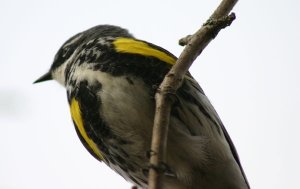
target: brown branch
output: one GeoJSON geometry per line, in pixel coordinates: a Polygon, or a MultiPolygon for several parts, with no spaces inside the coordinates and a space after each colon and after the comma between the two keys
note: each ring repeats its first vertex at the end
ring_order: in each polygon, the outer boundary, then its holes
{"type": "Polygon", "coordinates": [[[215,38],[220,30],[230,25],[235,18],[234,12],[228,16],[228,15],[238,0],[223,0],[208,20],[195,34],[186,37],[180,40],[180,44],[186,46],[175,64],[166,76],[158,89],[155,96],[156,102],[156,108],[154,122],[150,158],[150,165],[148,183],[149,181],[148,189],[161,189],[163,181],[162,177],[164,173],[161,165],[166,162],[166,153],[168,129],[171,107],[173,100],[172,96],[174,96],[177,90],[181,85],[184,76],[193,62],[201,53],[211,40],[215,38]]]}

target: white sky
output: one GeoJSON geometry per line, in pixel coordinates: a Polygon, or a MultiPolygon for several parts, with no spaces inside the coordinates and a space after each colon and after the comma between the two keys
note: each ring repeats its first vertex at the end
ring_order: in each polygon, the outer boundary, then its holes
{"type": "MultiPolygon", "coordinates": [[[[65,90],[54,81],[32,86],[32,82],[45,72],[51,65],[54,55],[63,42],[76,33],[99,24],[115,24],[127,28],[137,37],[159,45],[178,55],[182,49],[177,43],[178,39],[195,31],[208,17],[219,2],[215,0],[199,1],[161,1],[157,0],[147,1],[125,1],[119,0],[103,1],[97,0],[74,1],[2,0],[0,8],[0,53],[0,189],[48,189],[52,188],[67,189],[130,188],[131,184],[126,183],[123,179],[104,165],[98,162],[84,149],[76,135],[70,116],[65,90]]],[[[300,128],[300,60],[299,56],[300,28],[300,2],[296,0],[279,1],[265,0],[241,0],[234,9],[238,19],[230,27],[222,31],[197,60],[190,71],[202,86],[222,119],[237,148],[244,168],[252,188],[259,189],[300,188],[299,160],[300,128]]]]}

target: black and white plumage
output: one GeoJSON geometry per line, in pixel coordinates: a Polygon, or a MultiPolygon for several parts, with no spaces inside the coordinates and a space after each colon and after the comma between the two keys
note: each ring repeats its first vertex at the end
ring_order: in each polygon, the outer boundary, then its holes
{"type": "MultiPolygon", "coordinates": [[[[72,117],[78,135],[87,150],[97,159],[104,162],[126,179],[143,188],[147,188],[148,159],[146,154],[150,149],[155,104],[154,95],[157,87],[167,72],[176,61],[176,57],[162,48],[147,42],[135,39],[128,31],[116,26],[100,25],[80,33],[69,39],[59,50],[49,72],[40,78],[37,82],[53,79],[62,84],[66,89],[72,117]]],[[[164,189],[194,189],[198,188],[213,189],[229,188],[234,189],[250,188],[233,144],[219,117],[198,83],[188,73],[182,85],[176,93],[177,99],[172,108],[168,137],[167,158],[166,164],[168,168],[164,180],[164,189]]]]}

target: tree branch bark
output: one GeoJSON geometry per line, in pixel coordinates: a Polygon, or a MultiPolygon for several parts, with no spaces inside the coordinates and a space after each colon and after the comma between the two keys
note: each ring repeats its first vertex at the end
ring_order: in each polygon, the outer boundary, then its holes
{"type": "Polygon", "coordinates": [[[156,102],[156,106],[153,130],[150,157],[150,163],[148,183],[148,189],[161,189],[162,187],[164,172],[162,166],[166,161],[166,154],[168,129],[171,107],[173,100],[172,96],[176,94],[177,89],[181,86],[184,76],[193,62],[201,53],[208,44],[212,40],[216,37],[220,30],[230,25],[235,18],[234,13],[228,15],[238,0],[223,0],[207,21],[195,34],[187,36],[178,42],[182,45],[187,45],[179,57],[176,63],[165,77],[157,91],[155,96],[156,102]]]}

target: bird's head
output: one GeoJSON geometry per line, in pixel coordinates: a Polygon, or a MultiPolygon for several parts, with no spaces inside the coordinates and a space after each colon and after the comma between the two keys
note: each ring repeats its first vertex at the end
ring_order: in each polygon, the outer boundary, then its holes
{"type": "Polygon", "coordinates": [[[53,62],[48,72],[35,81],[34,83],[37,83],[49,80],[57,80],[60,84],[65,85],[65,74],[66,66],[74,59],[72,58],[76,53],[78,51],[82,50],[81,46],[85,43],[92,39],[100,38],[105,37],[123,37],[134,38],[127,30],[117,26],[107,25],[99,25],[77,34],[72,37],[65,42],[61,47],[56,54],[53,62]]]}

